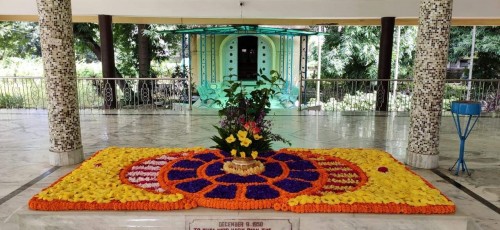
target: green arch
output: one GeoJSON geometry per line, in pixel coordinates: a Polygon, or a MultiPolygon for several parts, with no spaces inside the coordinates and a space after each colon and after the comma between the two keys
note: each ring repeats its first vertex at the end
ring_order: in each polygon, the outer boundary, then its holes
{"type": "Polygon", "coordinates": [[[228,71],[224,69],[224,55],[226,51],[226,44],[241,36],[254,36],[263,39],[271,49],[271,56],[270,60],[272,61],[272,66],[271,64],[272,69],[276,70],[277,69],[276,56],[276,47],[272,39],[268,36],[260,34],[234,34],[226,37],[221,43],[219,49],[219,65],[221,74],[219,78],[220,82],[221,81],[228,71]]]}

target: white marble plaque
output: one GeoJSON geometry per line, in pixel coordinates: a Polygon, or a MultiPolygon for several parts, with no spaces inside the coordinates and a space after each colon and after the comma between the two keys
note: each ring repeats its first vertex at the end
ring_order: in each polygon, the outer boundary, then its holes
{"type": "Polygon", "coordinates": [[[190,225],[185,229],[194,230],[292,230],[292,224],[289,219],[193,219],[188,223],[190,225]]]}

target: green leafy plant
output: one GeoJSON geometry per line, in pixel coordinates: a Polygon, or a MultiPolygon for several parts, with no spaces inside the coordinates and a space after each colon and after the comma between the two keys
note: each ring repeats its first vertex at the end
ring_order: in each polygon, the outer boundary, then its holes
{"type": "Polygon", "coordinates": [[[270,120],[264,119],[270,110],[270,98],[279,95],[280,85],[283,81],[277,71],[270,71],[270,77],[262,74],[261,69],[256,84],[256,88],[249,93],[245,91],[245,87],[239,82],[228,81],[229,85],[224,91],[228,100],[224,103],[217,101],[222,107],[219,111],[219,115],[221,119],[219,126],[214,126],[217,130],[219,135],[211,138],[216,144],[214,147],[229,152],[234,156],[239,157],[251,157],[256,158],[258,153],[271,150],[271,143],[274,141],[280,141],[291,145],[291,143],[279,135],[271,132],[271,126],[272,124],[270,120]]]}
{"type": "Polygon", "coordinates": [[[22,108],[23,106],[24,100],[22,97],[16,96],[12,96],[8,94],[0,94],[0,108],[22,108]]]}

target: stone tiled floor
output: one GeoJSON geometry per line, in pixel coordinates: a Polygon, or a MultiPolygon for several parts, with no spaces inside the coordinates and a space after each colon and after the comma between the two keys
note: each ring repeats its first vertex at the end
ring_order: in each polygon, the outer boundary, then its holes
{"type": "MultiPolygon", "coordinates": [[[[212,125],[217,124],[219,118],[214,110],[196,110],[189,112],[127,111],[111,112],[105,115],[98,111],[84,111],[81,116],[82,137],[86,158],[98,150],[110,146],[124,146],[177,147],[200,146],[209,147],[213,144],[209,138],[215,133],[212,125]]],[[[405,113],[392,114],[376,113],[332,113],[304,112],[277,110],[272,117],[275,130],[291,141],[294,147],[319,148],[337,147],[380,148],[392,154],[399,160],[404,161],[406,152],[409,118],[405,113]]],[[[49,146],[47,116],[46,111],[0,110],[0,199],[1,199],[53,167],[48,164],[47,154],[49,146]]],[[[469,167],[473,173],[471,177],[451,175],[446,169],[454,163],[458,154],[458,138],[451,117],[444,116],[442,120],[440,150],[440,166],[439,170],[495,205],[500,207],[500,134],[500,118],[482,117],[467,141],[466,148],[466,159],[469,167]]],[[[485,229],[495,229],[500,223],[500,215],[485,206],[450,184],[429,170],[417,170],[418,173],[433,183],[458,204],[458,214],[471,216],[475,222],[485,229]]],[[[42,180],[32,185],[22,192],[0,204],[0,229],[16,229],[16,211],[26,209],[26,203],[31,196],[54,181],[59,177],[72,170],[75,166],[61,167],[42,180]]],[[[287,146],[278,143],[276,149],[287,146]]]]}

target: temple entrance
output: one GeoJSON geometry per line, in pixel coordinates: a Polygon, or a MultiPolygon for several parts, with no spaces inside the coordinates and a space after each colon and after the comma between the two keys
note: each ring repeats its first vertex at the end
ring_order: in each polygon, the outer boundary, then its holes
{"type": "Polygon", "coordinates": [[[238,39],[238,80],[245,81],[253,81],[257,80],[258,62],[257,63],[258,51],[258,38],[255,36],[239,36],[238,39]]]}

